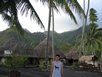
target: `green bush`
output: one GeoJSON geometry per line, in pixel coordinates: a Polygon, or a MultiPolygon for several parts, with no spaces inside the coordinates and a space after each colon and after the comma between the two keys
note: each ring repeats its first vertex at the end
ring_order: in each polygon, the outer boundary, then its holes
{"type": "Polygon", "coordinates": [[[72,68],[77,68],[78,67],[78,63],[74,62],[72,66],[74,67],[72,68]]]}
{"type": "Polygon", "coordinates": [[[5,57],[3,58],[5,58],[5,62],[1,64],[4,64],[2,65],[10,69],[15,70],[21,67],[26,65],[28,62],[28,57],[25,57],[18,54],[11,54],[9,58],[5,57]]]}
{"type": "Polygon", "coordinates": [[[42,68],[44,66],[42,61],[40,61],[39,68],[42,68]]]}

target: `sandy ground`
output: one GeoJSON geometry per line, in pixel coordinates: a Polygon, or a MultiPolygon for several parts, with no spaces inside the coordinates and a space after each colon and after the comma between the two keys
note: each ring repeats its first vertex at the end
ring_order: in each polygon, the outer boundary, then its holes
{"type": "MultiPolygon", "coordinates": [[[[102,77],[102,73],[94,71],[87,71],[74,69],[70,67],[66,67],[65,69],[64,67],[64,76],[62,77],[102,77]]],[[[49,77],[50,75],[50,71],[46,72],[41,71],[40,72],[38,68],[22,68],[19,70],[21,73],[21,77],[49,77]]],[[[8,69],[0,67],[0,75],[8,75],[9,74],[8,69]]]]}

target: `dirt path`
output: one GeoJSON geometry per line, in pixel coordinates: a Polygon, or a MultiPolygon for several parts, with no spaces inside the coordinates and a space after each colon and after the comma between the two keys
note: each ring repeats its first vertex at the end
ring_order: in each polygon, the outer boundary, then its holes
{"type": "MultiPolygon", "coordinates": [[[[102,77],[102,73],[96,72],[85,71],[77,70],[73,69],[68,67],[69,68],[64,68],[64,76],[62,77],[102,77]]],[[[22,68],[20,69],[21,75],[21,77],[49,77],[50,73],[51,72],[42,72],[37,69],[39,68],[22,68]]],[[[0,75],[8,75],[8,73],[7,69],[0,67],[0,75]]]]}

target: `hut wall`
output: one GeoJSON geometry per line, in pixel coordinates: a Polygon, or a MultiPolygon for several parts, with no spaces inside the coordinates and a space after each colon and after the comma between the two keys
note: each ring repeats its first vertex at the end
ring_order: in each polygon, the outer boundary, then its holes
{"type": "Polygon", "coordinates": [[[45,60],[44,58],[40,58],[39,60],[39,64],[43,64],[44,66],[45,60]]]}
{"type": "Polygon", "coordinates": [[[48,60],[48,65],[51,65],[53,61],[52,57],[51,59],[50,57],[48,60]]]}
{"type": "Polygon", "coordinates": [[[83,56],[80,58],[79,59],[79,63],[82,65],[87,64],[91,64],[96,66],[94,67],[98,67],[98,64],[99,62],[97,57],[93,55],[88,55],[90,56],[83,56]]]}
{"type": "Polygon", "coordinates": [[[34,58],[28,58],[29,60],[29,65],[38,65],[39,63],[38,59],[34,58]]]}
{"type": "Polygon", "coordinates": [[[98,67],[98,61],[92,62],[94,61],[85,61],[85,63],[95,65],[95,67],[98,67]]]}
{"type": "MultiPolygon", "coordinates": [[[[53,60],[54,59],[48,58],[48,65],[52,65],[51,64],[53,60]]],[[[39,61],[39,62],[44,63],[45,63],[45,59],[44,58],[40,58],[39,61]]]]}
{"type": "Polygon", "coordinates": [[[39,59],[37,58],[33,58],[33,63],[34,65],[38,65],[39,63],[39,59]]]}

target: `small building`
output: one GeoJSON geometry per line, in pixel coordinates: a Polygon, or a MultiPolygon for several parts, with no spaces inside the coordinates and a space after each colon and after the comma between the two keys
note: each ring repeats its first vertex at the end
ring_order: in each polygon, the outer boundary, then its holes
{"type": "Polygon", "coordinates": [[[11,51],[13,55],[14,54],[20,53],[22,57],[23,56],[27,56],[29,60],[30,64],[31,65],[35,65],[39,64],[39,59],[37,58],[39,58],[37,53],[30,45],[26,44],[21,44],[17,41],[16,40],[16,39],[12,37],[11,39],[7,41],[4,45],[0,47],[0,60],[4,60],[3,59],[4,56],[8,57],[11,55],[7,53],[10,53],[7,51],[11,51]],[[5,50],[6,50],[6,51],[5,52],[5,50]]]}
{"type": "Polygon", "coordinates": [[[67,65],[71,65],[75,62],[78,62],[79,56],[79,51],[78,53],[77,48],[74,48],[67,54],[66,59],[66,63],[67,65]]]}
{"type": "Polygon", "coordinates": [[[94,55],[90,55],[88,56],[81,56],[79,59],[79,61],[80,65],[89,64],[95,65],[95,67],[98,67],[98,63],[99,63],[98,59],[99,58],[94,55]]]}
{"type": "MultiPolygon", "coordinates": [[[[45,59],[45,55],[46,47],[47,39],[43,40],[35,49],[35,50],[39,55],[40,62],[43,61],[44,63],[45,59]]],[[[47,57],[48,55],[48,63],[51,64],[52,58],[53,60],[52,47],[52,43],[53,42],[49,41],[48,53],[47,57]]],[[[61,58],[65,57],[64,53],[61,51],[55,46],[54,47],[55,55],[58,54],[59,54],[61,58]]]]}

